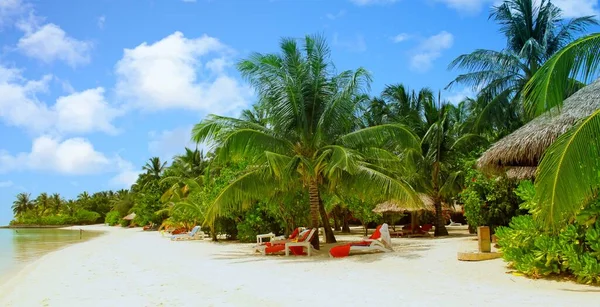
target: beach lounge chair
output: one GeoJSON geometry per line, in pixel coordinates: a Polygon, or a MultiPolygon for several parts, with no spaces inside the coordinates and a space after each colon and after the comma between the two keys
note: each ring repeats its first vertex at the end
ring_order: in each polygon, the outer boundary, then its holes
{"type": "Polygon", "coordinates": [[[267,242],[263,242],[263,239],[269,238],[269,242],[273,243],[272,244],[276,242],[280,243],[286,241],[290,241],[296,239],[296,238],[300,232],[304,230],[304,228],[302,227],[298,227],[292,232],[288,238],[284,236],[277,236],[273,233],[272,232],[267,234],[260,234],[256,236],[257,240],[257,245],[255,246],[259,246],[264,244],[267,242]]]}
{"type": "MultiPolygon", "coordinates": [[[[283,241],[267,242],[262,245],[256,246],[255,250],[259,252],[263,255],[280,253],[286,251],[286,245],[288,244],[295,243],[310,242],[316,231],[316,229],[306,229],[298,234],[297,238],[293,240],[289,241],[283,241]]],[[[301,255],[303,253],[303,249],[304,245],[299,246],[289,245],[287,250],[297,255],[301,255]]],[[[311,253],[311,250],[307,251],[311,253]]]]}
{"type": "Polygon", "coordinates": [[[374,233],[368,238],[363,240],[364,241],[350,243],[333,247],[330,251],[330,256],[337,258],[346,257],[352,252],[370,252],[374,251],[387,252],[393,251],[391,244],[391,237],[389,231],[388,225],[385,223],[379,226],[378,226],[374,233]]]}
{"type": "Polygon", "coordinates": [[[204,232],[200,230],[200,226],[196,226],[191,230],[193,231],[184,234],[172,235],[171,238],[172,241],[176,241],[195,240],[203,240],[205,236],[204,232]]]}

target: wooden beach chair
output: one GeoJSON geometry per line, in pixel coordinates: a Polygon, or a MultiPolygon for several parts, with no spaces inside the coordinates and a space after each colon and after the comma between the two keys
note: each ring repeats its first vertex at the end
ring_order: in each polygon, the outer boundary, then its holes
{"type": "Polygon", "coordinates": [[[196,226],[191,230],[193,231],[184,234],[172,235],[171,238],[172,241],[178,241],[197,240],[203,240],[205,236],[204,232],[200,230],[200,226],[196,226]]]}
{"type": "Polygon", "coordinates": [[[391,238],[388,225],[385,223],[377,227],[376,231],[368,238],[358,242],[354,242],[346,244],[333,247],[329,252],[331,257],[339,258],[348,256],[352,252],[371,252],[375,251],[380,252],[389,252],[393,251],[391,243],[391,238]]]}

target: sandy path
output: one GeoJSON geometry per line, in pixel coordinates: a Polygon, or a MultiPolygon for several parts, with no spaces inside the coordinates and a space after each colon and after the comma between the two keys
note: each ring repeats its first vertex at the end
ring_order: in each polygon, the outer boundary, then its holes
{"type": "Polygon", "coordinates": [[[600,289],[573,284],[548,281],[535,281],[507,274],[502,260],[472,263],[456,261],[456,252],[463,247],[475,244],[467,238],[458,238],[434,240],[394,239],[396,253],[355,256],[344,259],[329,259],[324,252],[313,258],[276,256],[266,257],[250,253],[250,244],[237,244],[201,242],[172,242],[155,232],[142,232],[138,229],[124,229],[112,228],[107,235],[48,254],[29,266],[0,288],[0,306],[336,306],[378,305],[427,306],[447,305],[452,306],[574,306],[578,304],[593,305],[597,303],[600,289]]]}

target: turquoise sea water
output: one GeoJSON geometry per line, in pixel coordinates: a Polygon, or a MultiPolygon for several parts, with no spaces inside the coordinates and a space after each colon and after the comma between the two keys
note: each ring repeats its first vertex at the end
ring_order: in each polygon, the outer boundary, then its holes
{"type": "Polygon", "coordinates": [[[80,235],[80,232],[75,230],[51,229],[0,229],[0,276],[4,277],[5,275],[13,273],[26,264],[37,259],[47,253],[59,249],[68,245],[81,242],[102,234],[99,232],[83,231],[80,235]]]}

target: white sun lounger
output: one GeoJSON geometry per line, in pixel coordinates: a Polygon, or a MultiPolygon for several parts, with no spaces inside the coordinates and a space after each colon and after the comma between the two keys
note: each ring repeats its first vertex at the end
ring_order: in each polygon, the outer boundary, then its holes
{"type": "Polygon", "coordinates": [[[302,247],[307,249],[307,253],[310,258],[312,250],[313,249],[311,243],[313,235],[314,236],[317,229],[316,228],[312,228],[309,233],[305,240],[297,242],[291,242],[285,243],[285,252],[286,256],[289,256],[290,247],[302,247]]]}
{"type": "Polygon", "coordinates": [[[196,226],[191,230],[193,231],[184,234],[180,234],[171,236],[171,240],[174,241],[198,240],[202,240],[206,237],[204,232],[200,230],[200,226],[196,226]]]}

